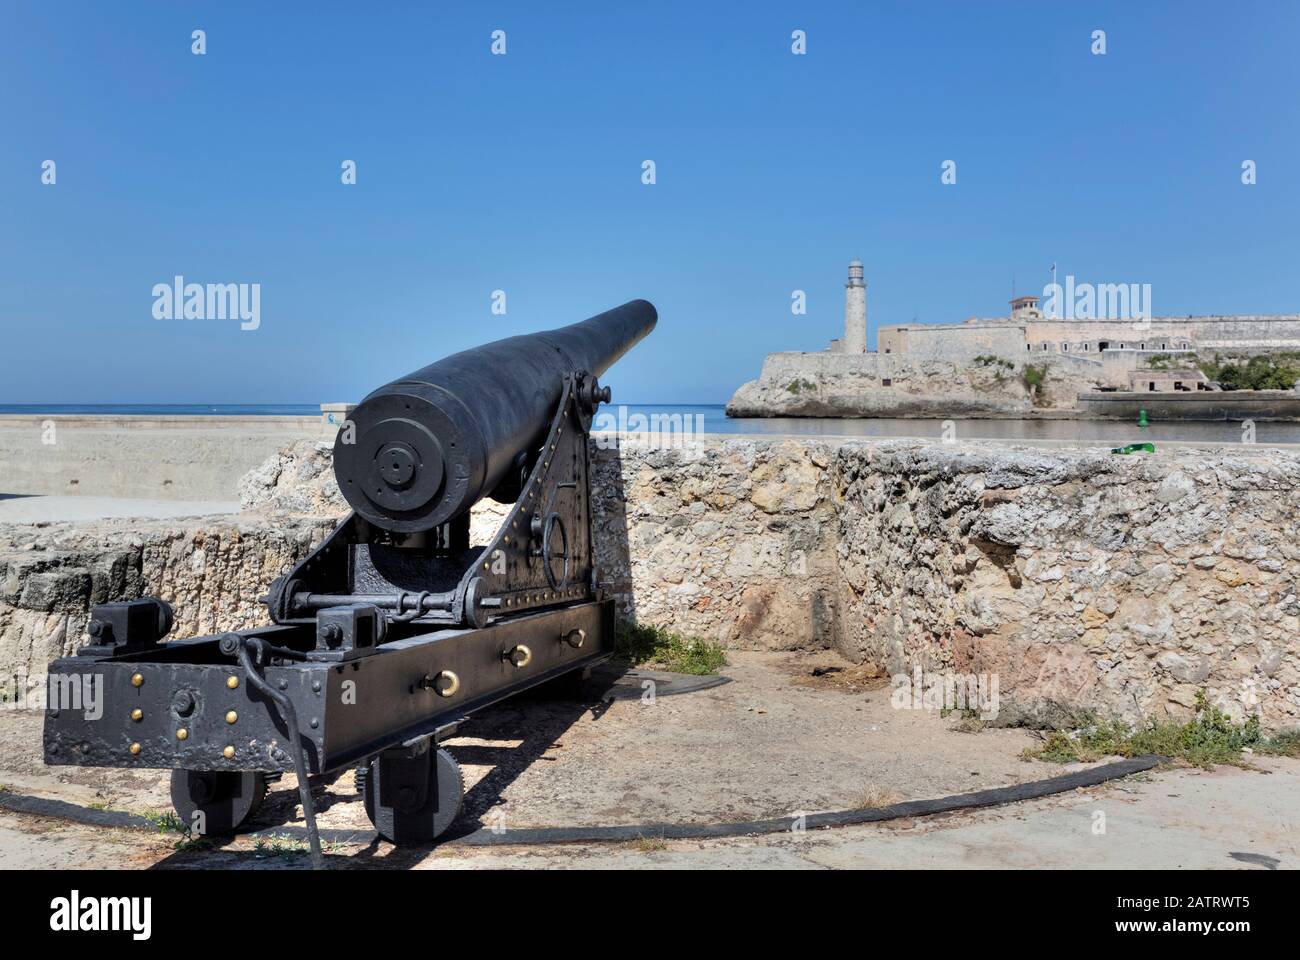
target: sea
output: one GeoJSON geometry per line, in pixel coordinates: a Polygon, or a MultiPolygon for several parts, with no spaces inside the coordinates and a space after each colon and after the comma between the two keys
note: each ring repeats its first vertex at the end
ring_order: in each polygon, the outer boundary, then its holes
{"type": "MultiPolygon", "coordinates": [[[[937,419],[752,418],[734,419],[726,417],[723,404],[617,404],[603,409],[595,429],[624,429],[635,433],[653,429],[680,429],[707,434],[815,437],[908,438],[943,438],[945,421],[937,419]]],[[[1012,440],[1069,442],[1110,446],[1145,441],[1168,441],[1225,443],[1241,443],[1246,435],[1242,422],[1188,421],[1153,422],[1143,427],[1118,421],[1018,419],[952,420],[951,434],[958,440],[1012,440]]],[[[136,415],[141,416],[320,416],[319,404],[106,404],[0,403],[0,414],[136,415]]],[[[1300,423],[1262,421],[1254,424],[1254,442],[1268,444],[1300,443],[1300,423]]]]}

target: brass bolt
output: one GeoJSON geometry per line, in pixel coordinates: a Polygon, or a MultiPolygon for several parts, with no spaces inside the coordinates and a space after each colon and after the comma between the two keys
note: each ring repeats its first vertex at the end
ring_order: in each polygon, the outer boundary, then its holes
{"type": "Polygon", "coordinates": [[[139,673],[134,673],[131,678],[131,682],[134,687],[141,687],[144,681],[143,675],[139,673]]]}
{"type": "Polygon", "coordinates": [[[182,742],[188,738],[188,730],[183,727],[176,730],[176,738],[182,742]]]}
{"type": "Polygon", "coordinates": [[[440,696],[445,698],[453,696],[459,690],[460,682],[458,675],[454,672],[449,670],[443,670],[430,680],[427,676],[420,686],[433,689],[440,696]]]}
{"type": "Polygon", "coordinates": [[[138,722],[142,720],[143,716],[143,711],[138,708],[132,710],[130,716],[133,721],[138,722]]]}
{"type": "Polygon", "coordinates": [[[236,751],[233,745],[228,745],[222,750],[223,756],[227,759],[233,759],[236,751]]]}
{"type": "Polygon", "coordinates": [[[236,711],[232,710],[225,715],[225,719],[228,724],[232,724],[236,723],[238,716],[236,711]]]}
{"type": "Polygon", "coordinates": [[[137,742],[133,742],[130,746],[129,750],[132,755],[139,755],[142,749],[141,745],[137,742]]]}
{"type": "Polygon", "coordinates": [[[236,676],[229,676],[226,682],[227,687],[232,690],[238,688],[239,684],[239,678],[236,676]]]}

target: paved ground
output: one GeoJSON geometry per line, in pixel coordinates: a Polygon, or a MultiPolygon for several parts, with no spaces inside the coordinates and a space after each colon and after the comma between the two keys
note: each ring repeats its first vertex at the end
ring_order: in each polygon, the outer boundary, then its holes
{"type": "MultiPolygon", "coordinates": [[[[1268,760],[1252,771],[1225,767],[1212,772],[1183,769],[1144,774],[1088,790],[971,813],[805,833],[713,841],[567,845],[474,849],[453,845],[398,850],[385,843],[329,847],[326,862],[333,869],[632,868],[817,869],[821,868],[1242,869],[1294,869],[1300,862],[1300,842],[1295,799],[1300,786],[1300,761],[1268,760]]],[[[0,865],[9,868],[68,867],[93,868],[206,867],[268,869],[306,866],[300,843],[239,841],[224,848],[190,852],[172,835],[101,829],[0,812],[0,865]]]]}
{"type": "MultiPolygon", "coordinates": [[[[468,791],[462,822],[513,828],[755,819],[932,797],[1054,776],[1070,768],[1019,759],[1032,737],[1019,730],[962,731],[960,721],[924,711],[893,711],[882,683],[824,655],[839,670],[813,677],[807,655],[735,653],[724,685],[676,696],[660,681],[654,703],[644,700],[644,677],[633,676],[594,692],[587,702],[516,700],[477,715],[449,747],[465,768],[468,791]]],[[[1252,770],[1165,770],[1074,793],[990,810],[801,834],[723,840],[478,848],[457,844],[399,850],[379,841],[333,846],[327,853],[335,868],[616,867],[1153,867],[1286,868],[1300,863],[1297,817],[1300,761],[1269,759],[1252,770]]],[[[304,865],[301,840],[241,838],[196,850],[175,834],[103,829],[0,810],[0,866],[184,867],[200,865],[261,868],[304,865]]],[[[163,772],[44,766],[40,759],[40,711],[0,710],[0,783],[13,792],[132,812],[160,812],[170,806],[163,772]]],[[[323,829],[369,829],[349,771],[315,789],[323,829]]],[[[254,826],[265,831],[302,823],[293,778],[287,776],[268,799],[254,826]]]]}
{"type": "MultiPolygon", "coordinates": [[[[1063,769],[1020,760],[1019,753],[1036,741],[1023,730],[990,729],[975,733],[958,732],[956,717],[942,718],[935,712],[892,709],[886,679],[869,676],[833,655],[732,652],[724,685],[675,696],[672,682],[646,687],[633,675],[611,690],[593,689],[587,702],[514,699],[475,715],[447,745],[466,773],[465,820],[519,827],[632,824],[667,821],[693,823],[789,816],[795,813],[845,809],[902,800],[935,797],[1043,778],[1063,769]],[[810,676],[819,665],[835,671],[810,676]]],[[[0,782],[19,792],[131,810],[162,810],[170,805],[163,771],[43,766],[40,710],[0,711],[0,782]]],[[[322,788],[322,827],[344,829],[369,826],[348,770],[322,788]]],[[[294,816],[296,792],[288,775],[263,812],[262,823],[270,826],[294,816]]]]}
{"type": "Polygon", "coordinates": [[[90,496],[9,496],[0,496],[0,523],[26,523],[83,521],[112,518],[143,518],[158,519],[226,514],[239,512],[239,501],[201,501],[121,498],[90,496]]]}

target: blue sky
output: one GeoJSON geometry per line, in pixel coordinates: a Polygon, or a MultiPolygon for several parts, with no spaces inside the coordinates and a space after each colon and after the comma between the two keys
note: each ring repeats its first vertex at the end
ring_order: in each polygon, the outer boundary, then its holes
{"type": "Polygon", "coordinates": [[[872,344],[876,324],[1001,315],[1012,290],[1040,292],[1052,262],[1083,281],[1151,283],[1155,314],[1299,312],[1300,3],[799,3],[479,4],[47,3],[5,4],[0,32],[0,402],[310,402],[359,398],[379,383],[474,343],[574,321],[637,296],[653,300],[660,312],[659,329],[610,373],[616,399],[631,402],[721,402],[776,349],[820,349],[841,329],[845,263],[856,254],[866,262],[872,344]],[[179,274],[196,283],[261,283],[261,328],[242,332],[235,321],[154,319],[152,287],[179,274]],[[791,55],[791,30],[807,31],[807,55],[791,55]],[[807,291],[808,315],[790,314],[794,289],[807,291]],[[341,162],[357,161],[357,185],[340,184],[341,162]],[[1242,186],[1241,162],[1256,161],[1258,184],[1242,186]],[[490,34],[506,31],[507,55],[491,55],[490,34]],[[1106,55],[1090,53],[1092,30],[1106,30],[1106,55]],[[207,54],[191,54],[192,30],[206,30],[207,54]],[[41,163],[56,160],[57,184],[41,185],[41,163]],[[494,289],[507,292],[507,315],[490,312],[494,289]],[[956,160],[957,184],[940,184],[941,165],[956,160]],[[656,161],[657,183],[640,183],[644,159],[656,161]]]}

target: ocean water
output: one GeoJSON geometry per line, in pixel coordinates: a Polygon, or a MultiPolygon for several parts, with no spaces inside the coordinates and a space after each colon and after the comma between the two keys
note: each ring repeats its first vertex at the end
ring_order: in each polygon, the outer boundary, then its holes
{"type": "MultiPolygon", "coordinates": [[[[733,419],[726,417],[723,404],[616,404],[601,408],[594,429],[701,431],[706,434],[886,438],[941,438],[944,420],[908,419],[773,418],[733,419]]],[[[1154,422],[1144,427],[1117,421],[1095,421],[991,419],[954,421],[957,440],[1036,440],[1106,445],[1145,441],[1176,441],[1229,443],[1243,442],[1242,423],[1217,421],[1154,422]]],[[[0,404],[0,414],[161,415],[320,416],[319,404],[0,404]]],[[[1255,423],[1256,443],[1300,443],[1300,423],[1255,423]]]]}

